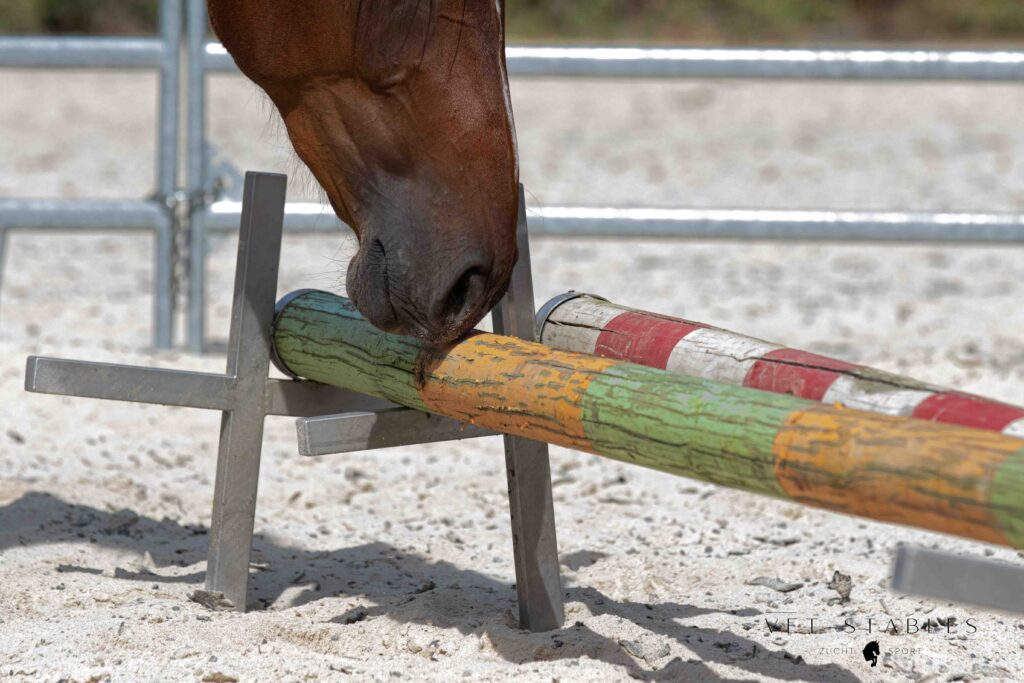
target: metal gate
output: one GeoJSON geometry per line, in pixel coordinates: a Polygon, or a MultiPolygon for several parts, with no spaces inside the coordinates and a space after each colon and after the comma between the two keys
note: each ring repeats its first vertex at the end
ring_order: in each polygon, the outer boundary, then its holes
{"type": "Polygon", "coordinates": [[[0,283],[3,275],[5,245],[8,233],[15,230],[88,231],[142,231],[152,233],[154,240],[153,346],[166,349],[172,345],[175,308],[174,279],[174,235],[177,224],[179,119],[181,62],[179,57],[183,31],[182,0],[162,0],[160,10],[160,37],[124,38],[59,37],[0,37],[0,68],[56,68],[151,69],[159,71],[159,86],[155,192],[148,198],[117,200],[0,199],[0,283]]]}
{"type": "MultiPolygon", "coordinates": [[[[1024,81],[1024,51],[971,50],[759,49],[698,48],[546,47],[509,46],[506,59],[511,77],[570,77],[704,79],[764,79],[1011,82],[1024,81]]],[[[862,242],[980,243],[1024,243],[1024,215],[1011,213],[871,211],[581,207],[547,207],[536,210],[540,219],[531,225],[531,235],[672,237],[710,239],[815,240],[862,242]]],[[[189,346],[199,349],[203,339],[203,246],[210,231],[237,230],[241,202],[216,198],[205,205],[193,204],[191,237],[192,263],[189,346]]],[[[207,42],[205,24],[196,20],[189,24],[190,93],[196,116],[188,119],[190,166],[206,158],[206,132],[201,113],[205,96],[206,73],[236,71],[235,64],[221,45],[207,42]]],[[[286,209],[286,227],[293,231],[311,232],[338,229],[328,206],[293,202],[286,209]]],[[[197,166],[190,178],[194,192],[209,185],[206,170],[197,166]]],[[[192,17],[199,18],[205,13],[205,0],[189,0],[192,17]]]]}

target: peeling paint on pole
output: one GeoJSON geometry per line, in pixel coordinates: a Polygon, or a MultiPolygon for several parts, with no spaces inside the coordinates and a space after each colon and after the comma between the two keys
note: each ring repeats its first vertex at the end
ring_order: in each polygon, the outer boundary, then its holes
{"type": "Polygon", "coordinates": [[[539,341],[554,348],[601,356],[702,378],[872,412],[1002,432],[1008,436],[1024,437],[1024,407],[1015,406],[917,381],[913,379],[797,349],[793,349],[701,323],[623,307],[594,296],[572,293],[555,298],[541,310],[539,341]]]}
{"type": "Polygon", "coordinates": [[[691,478],[872,519],[903,524],[1020,548],[1024,547],[1024,441],[995,433],[827,406],[799,398],[738,387],[610,359],[563,351],[502,336],[479,333],[442,350],[430,349],[410,338],[382,333],[363,320],[348,300],[327,293],[311,292],[294,298],[279,314],[273,335],[278,357],[297,376],[382,397],[413,408],[691,478]]]}

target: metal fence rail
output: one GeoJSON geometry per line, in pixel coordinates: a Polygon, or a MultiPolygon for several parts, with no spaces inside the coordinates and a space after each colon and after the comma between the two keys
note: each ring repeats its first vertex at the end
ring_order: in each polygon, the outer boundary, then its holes
{"type": "MultiPolygon", "coordinates": [[[[208,169],[207,112],[207,72],[204,56],[207,39],[208,12],[205,0],[187,0],[187,23],[186,56],[189,66],[187,85],[189,95],[186,120],[186,190],[188,198],[188,247],[187,345],[192,351],[201,353],[205,339],[206,321],[205,303],[207,242],[206,235],[206,214],[209,203],[213,198],[208,169]]],[[[241,216],[240,211],[235,218],[239,224],[241,216]]]]}
{"type": "Polygon", "coordinates": [[[43,37],[0,37],[0,68],[108,68],[157,69],[159,74],[156,187],[153,199],[119,200],[0,199],[0,284],[2,279],[7,234],[13,230],[123,230],[150,231],[154,237],[153,345],[158,348],[168,348],[173,344],[174,298],[174,241],[178,164],[180,84],[180,46],[183,34],[182,0],[162,0],[160,10],[160,37],[132,38],[43,37]]]}
{"type": "MultiPolygon", "coordinates": [[[[4,237],[9,230],[72,229],[151,230],[156,238],[155,268],[154,345],[167,348],[173,341],[174,297],[174,234],[188,225],[188,344],[194,350],[201,349],[205,333],[205,262],[209,232],[237,231],[241,205],[217,196],[207,138],[207,75],[238,71],[223,46],[208,41],[206,0],[162,0],[160,37],[144,38],[66,38],[32,37],[0,38],[0,67],[65,68],[69,67],[160,69],[157,189],[153,200],[102,202],[66,202],[58,200],[0,200],[0,272],[2,276],[4,237]],[[187,14],[186,60],[188,64],[185,187],[178,187],[180,48],[183,36],[183,9],[187,14]],[[176,211],[181,200],[187,200],[187,212],[176,211]]],[[[557,77],[767,79],[1005,82],[1024,81],[1024,51],[986,50],[773,49],[519,46],[507,47],[509,73],[514,76],[557,77]]],[[[542,207],[530,219],[534,235],[671,237],[675,238],[954,243],[1024,243],[1024,214],[947,212],[649,208],[597,207],[542,207]]],[[[327,206],[295,202],[286,209],[286,225],[290,231],[327,232],[344,228],[327,206]]]]}
{"type": "MultiPolygon", "coordinates": [[[[773,49],[509,46],[506,53],[509,75],[525,77],[684,78],[1011,82],[1024,81],[1024,51],[976,50],[773,49]]],[[[755,209],[718,209],[587,207],[543,207],[531,219],[532,235],[829,241],[977,244],[1024,243],[1024,215],[996,213],[755,209]]],[[[203,288],[206,232],[237,230],[241,203],[225,201],[192,205],[192,265],[189,344],[196,351],[202,346],[205,298],[203,288]]],[[[222,45],[207,41],[204,15],[201,29],[199,21],[190,21],[190,92],[201,110],[205,108],[206,73],[236,73],[237,67],[222,45]]],[[[285,225],[289,230],[307,232],[335,231],[344,227],[324,205],[292,203],[286,209],[285,225]]],[[[204,114],[197,110],[189,120],[190,164],[207,159],[204,114]]],[[[206,168],[197,168],[190,181],[194,196],[209,185],[206,168]]],[[[188,0],[197,19],[205,9],[205,0],[188,0]]]]}
{"type": "Polygon", "coordinates": [[[143,69],[160,68],[165,58],[165,40],[160,38],[67,37],[31,36],[16,36],[12,37],[0,37],[0,66],[18,68],[120,68],[143,69]]]}
{"type": "MultiPolygon", "coordinates": [[[[674,238],[737,240],[863,242],[962,244],[1024,244],[1024,214],[791,210],[634,208],[610,207],[564,207],[530,207],[530,233],[534,236],[674,238]]],[[[288,231],[311,233],[337,233],[349,228],[336,218],[330,206],[306,202],[290,202],[286,208],[285,221],[288,231]]],[[[205,229],[210,232],[233,232],[237,230],[241,203],[233,200],[219,200],[210,205],[203,214],[205,229]]]]}
{"type": "Polygon", "coordinates": [[[92,200],[6,199],[0,198],[0,224],[6,230],[90,230],[169,231],[172,226],[171,216],[157,202],[142,200],[92,200]]]}
{"type": "MultiPolygon", "coordinates": [[[[909,80],[1024,81],[1024,51],[971,50],[765,49],[521,46],[507,47],[506,55],[509,75],[542,77],[776,79],[909,80]]],[[[222,45],[210,42],[205,49],[203,67],[209,72],[232,72],[238,69],[222,45]]]]}
{"type": "Polygon", "coordinates": [[[737,209],[640,209],[573,207],[539,208],[536,218],[531,217],[531,234],[573,236],[624,236],[789,241],[932,243],[967,244],[1024,243],[1024,214],[1006,214],[790,210],[737,209]]]}
{"type": "Polygon", "coordinates": [[[507,51],[509,74],[523,76],[569,76],[653,78],[780,79],[960,80],[1013,81],[1024,80],[1024,52],[968,50],[891,50],[671,48],[569,47],[510,46],[507,51]]]}

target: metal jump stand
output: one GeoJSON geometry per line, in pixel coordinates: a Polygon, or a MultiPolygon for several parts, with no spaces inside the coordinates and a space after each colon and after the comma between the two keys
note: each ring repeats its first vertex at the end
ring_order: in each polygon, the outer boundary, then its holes
{"type": "MultiPolygon", "coordinates": [[[[276,174],[248,173],[245,180],[226,374],[212,374],[36,357],[28,358],[25,389],[32,392],[218,410],[222,415],[206,580],[207,589],[223,593],[239,610],[245,610],[265,415],[306,417],[335,413],[333,440],[314,444],[323,451],[360,450],[460,439],[493,434],[446,418],[429,416],[370,397],[309,382],[268,378],[272,352],[270,336],[274,317],[286,195],[286,176],[276,174]]],[[[552,630],[562,625],[563,615],[547,444],[504,436],[521,626],[534,631],[552,630]]],[[[534,304],[525,209],[521,192],[519,216],[519,259],[508,294],[492,314],[496,332],[533,339],[534,304]]]]}
{"type": "MultiPolygon", "coordinates": [[[[268,378],[272,352],[271,340],[285,207],[286,177],[278,174],[248,173],[245,180],[226,374],[213,374],[35,357],[27,359],[26,389],[32,392],[188,407],[222,411],[222,418],[208,560],[207,589],[223,593],[239,610],[245,610],[264,420],[266,415],[298,416],[299,451],[312,456],[493,435],[490,431],[404,408],[367,396],[310,382],[268,378]]],[[[505,435],[505,449],[521,627],[540,632],[561,627],[563,614],[547,444],[505,435]]],[[[898,591],[1024,613],[1024,570],[1012,564],[915,548],[899,549],[892,585],[898,591]]],[[[520,257],[508,293],[493,313],[494,331],[530,339],[534,338],[534,303],[525,206],[520,192],[518,241],[520,257]]]]}

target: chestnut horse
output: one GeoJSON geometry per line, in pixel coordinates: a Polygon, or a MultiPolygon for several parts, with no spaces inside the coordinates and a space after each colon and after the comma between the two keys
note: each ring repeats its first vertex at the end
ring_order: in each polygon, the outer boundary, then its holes
{"type": "Polygon", "coordinates": [[[347,272],[347,293],[368,320],[383,330],[413,335],[432,343],[448,342],[464,333],[495,305],[506,289],[516,257],[518,159],[504,55],[504,8],[499,0],[209,0],[213,28],[244,74],[267,93],[282,117],[294,149],[324,189],[336,214],[356,231],[360,247],[347,272]]]}

